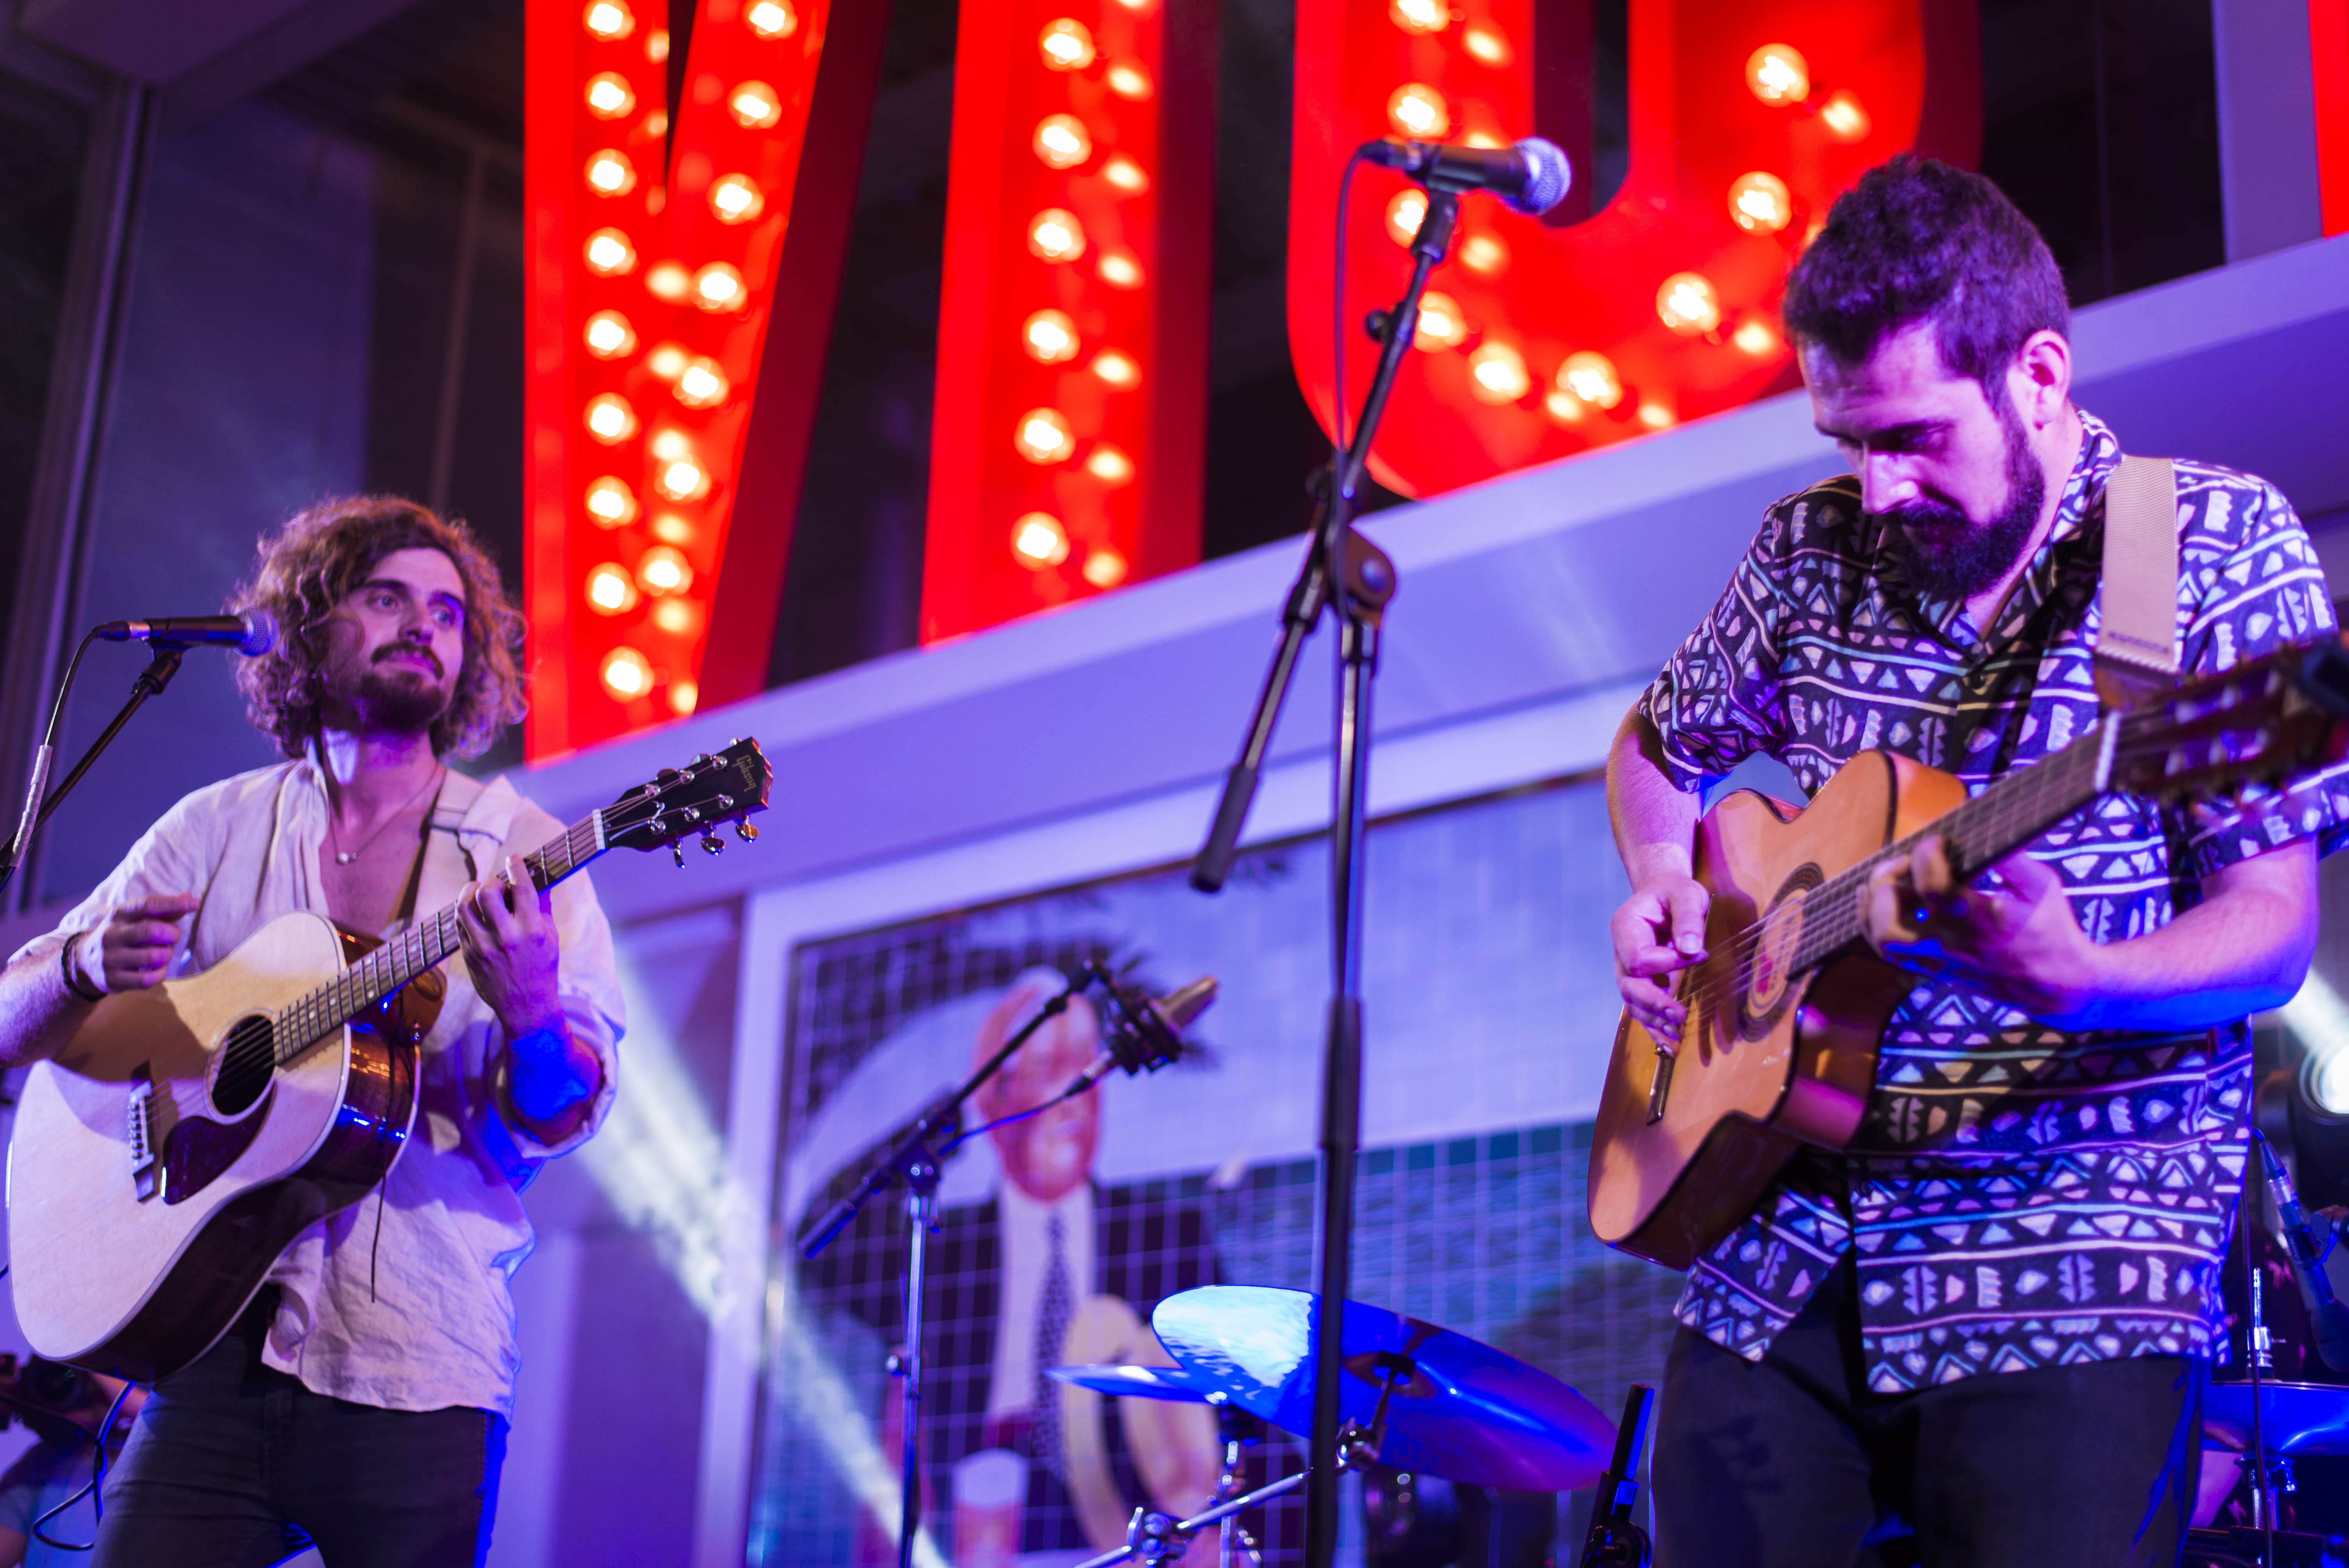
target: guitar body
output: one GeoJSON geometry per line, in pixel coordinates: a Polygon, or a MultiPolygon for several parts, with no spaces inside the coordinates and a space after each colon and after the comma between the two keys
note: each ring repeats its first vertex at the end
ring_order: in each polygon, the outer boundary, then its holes
{"type": "Polygon", "coordinates": [[[1705,964],[1682,974],[1678,994],[1692,1012],[1661,1096],[1655,1041],[1626,1012],[1619,1026],[1593,1135],[1587,1202],[1593,1232],[1607,1243],[1676,1269],[1685,1268],[1744,1222],[1790,1158],[1805,1144],[1839,1150],[1857,1132],[1874,1080],[1878,1039],[1891,1012],[1917,982],[1855,942],[1806,973],[1787,974],[1806,894],[1826,879],[1862,863],[1966,801],[1966,789],[1957,779],[1886,752],[1857,756],[1802,810],[1744,790],[1722,799],[1699,824],[1694,871],[1711,894],[1705,964]],[[1739,941],[1774,911],[1782,913],[1759,945],[1739,941]]]}
{"type": "Polygon", "coordinates": [[[9,1153],[7,1202],[16,1312],[33,1349],[47,1357],[146,1384],[184,1366],[209,1348],[242,1313],[283,1249],[311,1223],[357,1202],[387,1174],[408,1138],[417,1102],[417,1047],[438,1016],[446,977],[429,972],[284,1063],[241,1080],[220,1072],[233,1030],[277,1014],[328,982],[376,944],[341,932],[320,915],[297,912],[271,922],[206,973],[99,1002],[65,1052],[32,1069],[23,1091],[9,1153]]]}

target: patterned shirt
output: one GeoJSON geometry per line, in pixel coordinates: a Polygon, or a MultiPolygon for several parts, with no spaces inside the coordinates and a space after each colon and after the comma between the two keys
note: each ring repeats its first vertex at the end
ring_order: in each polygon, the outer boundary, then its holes
{"type": "MultiPolygon", "coordinates": [[[[1952,984],[1916,986],[1889,1020],[1865,1119],[1847,1155],[1805,1151],[1744,1225],[1693,1266],[1674,1315],[1717,1344],[1757,1361],[1843,1253],[1856,1254],[1868,1386],[1888,1394],[1989,1371],[2159,1354],[2210,1354],[2220,1300],[2216,1279],[2241,1179],[2251,1056],[2245,1023],[2190,1036],[2061,1032],[1952,984]]],[[[1973,792],[2059,751],[2098,717],[2094,672],[2105,488],[2122,454],[2109,428],[2085,415],[2085,437],[2052,529],[1985,636],[1959,603],[1920,595],[1846,475],[1775,504],[1721,599],[1641,699],[1677,784],[1692,791],[1754,753],[1776,755],[1813,793],[1859,751],[1881,748],[1954,774],[1973,792]]],[[[2082,928],[2099,944],[2146,934],[2199,899],[2200,879],[2273,846],[2349,824],[2349,780],[2336,770],[2229,810],[2169,809],[2130,796],[2107,796],[2043,834],[2029,851],[2061,873],[2082,928]]],[[[2334,631],[2333,613],[2312,548],[2288,501],[2266,481],[2203,464],[2178,462],[2179,624],[2184,670],[2199,675],[2334,631]]]]}

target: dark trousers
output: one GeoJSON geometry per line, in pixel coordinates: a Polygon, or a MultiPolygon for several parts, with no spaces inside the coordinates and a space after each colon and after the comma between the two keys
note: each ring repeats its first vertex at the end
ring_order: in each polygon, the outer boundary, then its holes
{"type": "Polygon", "coordinates": [[[157,1383],[119,1460],[109,1469],[92,1568],[264,1568],[315,1543],[327,1568],[478,1568],[489,1544],[506,1422],[492,1412],[462,1407],[423,1412],[392,1411],[320,1396],[260,1362],[261,1337],[249,1314],[246,1322],[195,1363],[157,1383]]]}
{"type": "Polygon", "coordinates": [[[2184,1357],[2150,1357],[1977,1376],[1904,1396],[1869,1394],[1861,1377],[1856,1274],[1847,1257],[1757,1365],[1682,1328],[1668,1355],[1653,1463],[1659,1568],[2117,1568],[2175,1563],[2193,1495],[2205,1363],[2184,1357]]]}

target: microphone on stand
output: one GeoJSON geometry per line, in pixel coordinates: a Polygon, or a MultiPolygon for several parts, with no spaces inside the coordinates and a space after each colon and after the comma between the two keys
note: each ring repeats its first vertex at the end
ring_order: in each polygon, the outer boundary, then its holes
{"type": "Polygon", "coordinates": [[[235,614],[115,621],[99,624],[92,634],[100,639],[119,642],[143,642],[156,646],[186,647],[211,645],[230,647],[249,657],[264,654],[278,644],[279,627],[275,617],[266,609],[251,609],[235,614]]]}
{"type": "Polygon", "coordinates": [[[2308,1215],[2285,1170],[2266,1138],[2255,1130],[2251,1134],[2259,1150],[2265,1177],[2296,1274],[2313,1301],[2312,1327],[2319,1357],[2335,1371],[2349,1371],[2349,1307],[2337,1299],[2323,1264],[2334,1242],[2332,1225],[2308,1215]]]}
{"type": "Polygon", "coordinates": [[[1542,138],[1527,138],[1506,149],[1486,149],[1415,141],[1377,140],[1364,144],[1360,155],[1368,161],[1398,170],[1430,190],[1454,192],[1490,191],[1514,211],[1530,215],[1543,213],[1565,198],[1572,183],[1571,161],[1560,148],[1542,138]]]}
{"type": "Polygon", "coordinates": [[[1203,976],[1159,998],[1147,998],[1133,988],[1102,975],[1113,1015],[1101,1055],[1071,1084],[1063,1097],[1082,1093],[1114,1068],[1133,1076],[1177,1062],[1188,1048],[1180,1033],[1213,1003],[1220,987],[1213,976],[1203,976]]]}

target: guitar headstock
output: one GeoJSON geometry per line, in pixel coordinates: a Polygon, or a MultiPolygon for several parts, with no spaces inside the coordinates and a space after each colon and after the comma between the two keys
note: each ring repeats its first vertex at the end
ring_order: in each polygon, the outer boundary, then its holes
{"type": "Polygon", "coordinates": [[[651,851],[667,846],[682,865],[682,839],[698,833],[701,849],[714,856],[724,848],[717,829],[730,820],[738,837],[748,842],[759,836],[747,816],[766,809],[771,783],[771,770],[755,738],[737,739],[718,754],[697,756],[681,768],[664,769],[652,780],[627,792],[597,813],[606,845],[651,851]]]}
{"type": "Polygon", "coordinates": [[[2122,717],[2113,758],[2108,788],[2174,802],[2226,795],[2252,785],[2271,785],[2340,759],[2349,749],[2349,637],[2282,649],[2224,673],[2192,682],[2122,717]]]}

